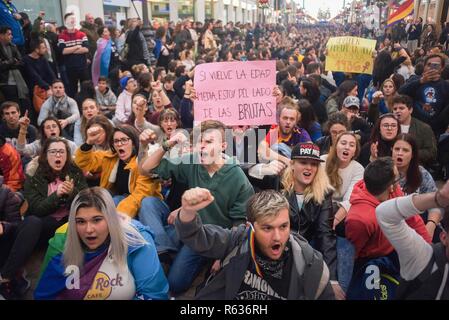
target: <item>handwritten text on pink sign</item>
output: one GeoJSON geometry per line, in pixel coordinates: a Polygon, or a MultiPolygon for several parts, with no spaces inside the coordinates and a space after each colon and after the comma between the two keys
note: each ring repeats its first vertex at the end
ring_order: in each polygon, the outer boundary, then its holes
{"type": "Polygon", "coordinates": [[[227,125],[259,125],[272,124],[276,123],[276,105],[275,98],[272,94],[276,78],[274,61],[249,61],[247,62],[230,62],[210,63],[198,65],[195,69],[194,85],[198,99],[194,103],[194,118],[196,123],[206,120],[218,120],[227,125]]]}

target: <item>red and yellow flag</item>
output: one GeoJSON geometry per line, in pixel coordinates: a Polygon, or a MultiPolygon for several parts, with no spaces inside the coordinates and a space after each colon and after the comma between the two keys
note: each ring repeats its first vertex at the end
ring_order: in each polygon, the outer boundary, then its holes
{"type": "Polygon", "coordinates": [[[402,20],[413,13],[414,9],[414,0],[403,0],[401,1],[396,1],[397,5],[395,6],[394,7],[390,13],[388,20],[388,26],[390,26],[402,20]]]}

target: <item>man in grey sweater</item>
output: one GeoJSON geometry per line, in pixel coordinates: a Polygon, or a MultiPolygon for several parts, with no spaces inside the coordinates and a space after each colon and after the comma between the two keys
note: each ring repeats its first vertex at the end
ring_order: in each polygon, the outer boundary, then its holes
{"type": "Polygon", "coordinates": [[[62,129],[65,137],[73,141],[73,130],[74,124],[80,117],[79,109],[75,100],[71,98],[66,95],[64,85],[61,80],[55,80],[51,86],[52,94],[43,104],[39,114],[38,121],[37,120],[39,127],[45,118],[46,119],[49,116],[54,116],[58,119],[62,129]]]}

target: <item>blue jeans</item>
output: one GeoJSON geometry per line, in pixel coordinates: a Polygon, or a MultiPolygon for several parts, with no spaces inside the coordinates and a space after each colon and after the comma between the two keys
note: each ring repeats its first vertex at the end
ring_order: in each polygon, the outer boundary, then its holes
{"type": "MultiPolygon", "coordinates": [[[[139,220],[143,225],[148,226],[153,234],[156,247],[158,253],[169,251],[177,251],[180,245],[174,226],[167,224],[167,219],[170,211],[167,205],[161,200],[155,197],[147,197],[142,200],[140,209],[138,213],[139,220]]],[[[116,206],[127,196],[117,195],[113,197],[113,199],[116,206]]]]}
{"type": "Polygon", "coordinates": [[[342,289],[346,292],[350,284],[353,272],[354,264],[355,249],[352,243],[348,240],[342,237],[337,237],[337,270],[338,280],[340,285],[342,289]]]}
{"type": "Polygon", "coordinates": [[[117,207],[120,202],[126,198],[126,196],[122,195],[115,195],[117,196],[113,196],[113,200],[116,207],[117,207]]]}
{"type": "Polygon", "coordinates": [[[180,245],[178,237],[175,230],[174,225],[167,225],[167,219],[170,213],[170,210],[166,203],[156,197],[147,197],[142,200],[140,210],[138,214],[140,222],[144,225],[149,227],[153,233],[157,251],[159,253],[170,251],[177,251],[180,245]]]}
{"type": "Polygon", "coordinates": [[[207,262],[209,261],[209,259],[199,255],[190,248],[185,245],[179,250],[171,266],[169,271],[168,276],[169,287],[172,294],[176,295],[184,292],[188,290],[191,286],[193,282],[207,262]]]}

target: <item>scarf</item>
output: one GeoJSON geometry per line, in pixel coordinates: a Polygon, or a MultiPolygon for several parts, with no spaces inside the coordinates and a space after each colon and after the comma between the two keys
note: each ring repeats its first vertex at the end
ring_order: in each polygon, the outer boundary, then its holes
{"type": "Polygon", "coordinates": [[[285,247],[285,249],[280,259],[278,260],[272,260],[263,256],[263,255],[258,252],[256,254],[256,260],[263,272],[263,274],[271,276],[273,278],[278,279],[282,279],[283,275],[283,271],[284,267],[286,264],[288,256],[288,247],[285,247]]]}
{"type": "Polygon", "coordinates": [[[105,241],[107,242],[104,244],[95,252],[86,253],[85,256],[86,263],[85,263],[80,276],[80,284],[79,289],[66,289],[59,293],[56,299],[61,300],[83,300],[85,296],[91,287],[94,280],[105,258],[107,257],[109,245],[109,241],[105,241]]]}

